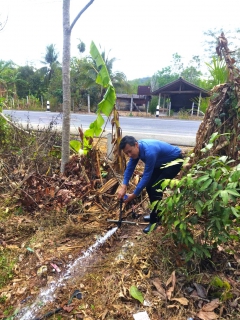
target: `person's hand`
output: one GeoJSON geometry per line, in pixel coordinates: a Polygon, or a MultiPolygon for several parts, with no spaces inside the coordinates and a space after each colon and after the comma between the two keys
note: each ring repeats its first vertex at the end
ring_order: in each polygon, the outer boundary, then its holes
{"type": "Polygon", "coordinates": [[[132,194],[127,194],[127,198],[128,199],[124,200],[125,205],[126,204],[131,201],[135,198],[136,198],[136,196],[133,192],[132,194]]]}
{"type": "Polygon", "coordinates": [[[122,185],[117,191],[118,200],[119,199],[123,199],[124,195],[125,195],[127,190],[127,186],[126,185],[122,185]]]}

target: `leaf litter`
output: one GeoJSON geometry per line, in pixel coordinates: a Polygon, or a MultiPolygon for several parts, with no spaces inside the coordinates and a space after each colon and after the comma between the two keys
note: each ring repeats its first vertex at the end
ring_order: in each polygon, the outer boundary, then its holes
{"type": "MultiPolygon", "coordinates": [[[[116,198],[116,193],[120,180],[108,164],[104,151],[98,150],[101,161],[100,166],[109,173],[108,178],[102,178],[102,185],[93,162],[94,155],[88,160],[73,156],[68,164],[65,176],[58,175],[57,170],[51,175],[33,172],[28,173],[22,169],[27,176],[15,169],[15,176],[21,176],[21,180],[14,179],[14,200],[7,203],[7,218],[2,219],[1,230],[1,247],[2,253],[9,251],[15,258],[13,278],[0,288],[0,318],[6,318],[6,311],[14,313],[16,319],[21,315],[20,311],[30,309],[36,298],[53,283],[61,283],[48,301],[42,302],[35,318],[42,319],[46,316],[54,319],[57,313],[58,317],[76,319],[133,319],[133,315],[146,312],[150,319],[186,319],[190,316],[194,319],[220,319],[221,313],[226,315],[221,319],[230,319],[227,313],[237,312],[239,305],[212,299],[208,291],[211,273],[200,271],[187,277],[188,267],[178,254],[175,244],[164,241],[164,230],[161,226],[154,232],[149,235],[142,234],[144,223],[142,217],[149,209],[145,194],[134,203],[134,210],[137,214],[137,219],[133,217],[131,204],[124,208],[124,219],[136,222],[136,226],[124,224],[96,250],[96,253],[67,277],[65,283],[61,280],[68,270],[93,244],[110,230],[116,228],[116,224],[108,223],[107,218],[119,219],[119,204],[116,198]],[[81,299],[73,299],[68,303],[72,293],[77,290],[81,293],[81,299]]],[[[234,277],[234,298],[238,298],[239,288],[238,278],[234,277]]],[[[7,186],[1,197],[1,203],[6,206],[5,198],[8,194],[7,186]]],[[[141,174],[141,164],[137,170],[137,175],[141,174]]],[[[131,189],[137,181],[133,179],[131,189]]],[[[225,274],[226,280],[230,276],[225,274]]]]}

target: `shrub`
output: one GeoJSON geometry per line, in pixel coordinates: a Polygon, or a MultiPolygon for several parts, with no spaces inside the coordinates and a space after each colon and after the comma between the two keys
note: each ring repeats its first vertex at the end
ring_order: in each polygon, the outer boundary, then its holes
{"type": "Polygon", "coordinates": [[[161,211],[162,222],[166,225],[168,232],[167,236],[171,237],[177,244],[187,252],[186,259],[188,260],[194,257],[202,258],[211,257],[211,250],[215,248],[219,245],[231,240],[239,240],[240,229],[239,227],[240,208],[239,204],[240,178],[240,164],[231,167],[233,161],[226,156],[210,156],[200,160],[190,169],[186,175],[179,180],[164,180],[161,184],[162,190],[169,186],[172,190],[172,194],[157,205],[161,211]]]}

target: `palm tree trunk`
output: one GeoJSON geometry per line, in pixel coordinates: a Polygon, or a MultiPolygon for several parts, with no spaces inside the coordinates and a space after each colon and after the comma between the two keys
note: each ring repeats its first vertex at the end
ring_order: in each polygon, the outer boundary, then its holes
{"type": "Polygon", "coordinates": [[[70,0],[63,0],[63,51],[62,74],[63,98],[63,111],[62,134],[62,151],[61,168],[61,172],[64,173],[65,164],[68,162],[70,154],[69,144],[70,138],[70,108],[71,104],[70,89],[70,39],[71,35],[70,26],[70,0]]]}

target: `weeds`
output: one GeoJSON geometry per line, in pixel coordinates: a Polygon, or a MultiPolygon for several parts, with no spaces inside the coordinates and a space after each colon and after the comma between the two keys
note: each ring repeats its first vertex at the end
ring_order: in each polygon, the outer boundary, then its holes
{"type": "MultiPolygon", "coordinates": [[[[7,250],[8,249],[4,249],[0,251],[0,288],[1,288],[7,284],[13,277],[13,270],[15,262],[16,261],[14,255],[11,254],[11,251],[7,250]]],[[[4,297],[1,298],[4,299],[4,297]]]]}
{"type": "Polygon", "coordinates": [[[180,119],[189,119],[189,114],[187,110],[183,109],[181,109],[178,113],[179,120],[180,119]]]}

